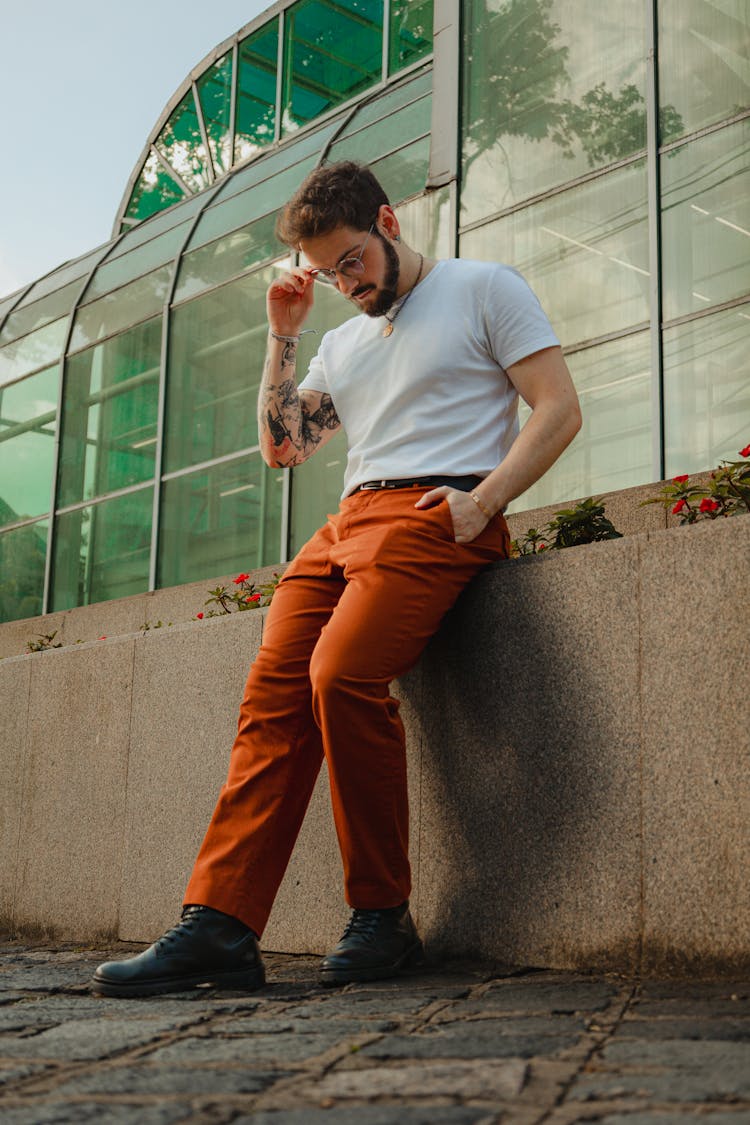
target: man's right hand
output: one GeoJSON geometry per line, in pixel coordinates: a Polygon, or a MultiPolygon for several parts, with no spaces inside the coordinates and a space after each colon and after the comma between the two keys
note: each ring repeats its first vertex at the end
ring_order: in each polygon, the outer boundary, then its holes
{"type": "Polygon", "coordinates": [[[314,282],[308,271],[301,267],[294,267],[289,271],[283,274],[272,282],[267,292],[267,313],[270,330],[281,336],[295,336],[299,334],[313,304],[314,298],[314,282]]]}

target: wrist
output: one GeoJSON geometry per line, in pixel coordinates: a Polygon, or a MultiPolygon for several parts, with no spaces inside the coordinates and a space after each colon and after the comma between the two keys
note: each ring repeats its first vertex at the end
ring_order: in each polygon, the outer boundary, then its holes
{"type": "Polygon", "coordinates": [[[468,494],[472,500],[488,521],[492,519],[496,513],[496,512],[492,510],[478,494],[475,490],[468,494]]]}
{"type": "Polygon", "coordinates": [[[279,333],[269,327],[269,335],[271,338],[284,343],[298,343],[300,339],[300,335],[287,335],[279,333]]]}

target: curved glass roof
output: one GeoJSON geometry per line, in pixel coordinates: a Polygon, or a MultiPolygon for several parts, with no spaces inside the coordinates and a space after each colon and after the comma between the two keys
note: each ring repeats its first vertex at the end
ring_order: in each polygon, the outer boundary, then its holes
{"type": "Polygon", "coordinates": [[[188,76],[169,101],[151,133],[131,175],[114,223],[114,236],[167,208],[192,198],[255,156],[429,55],[432,50],[433,0],[282,0],[216,48],[188,76]]]}

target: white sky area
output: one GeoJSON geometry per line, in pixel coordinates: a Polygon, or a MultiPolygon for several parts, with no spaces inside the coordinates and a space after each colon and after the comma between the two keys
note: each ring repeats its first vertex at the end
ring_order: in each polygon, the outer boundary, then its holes
{"type": "Polygon", "coordinates": [[[113,6],[98,0],[35,0],[25,3],[0,3],[0,100],[3,138],[0,159],[0,298],[109,239],[127,180],[164,106],[189,72],[218,44],[272,5],[272,0],[180,0],[180,4],[161,0],[132,0],[125,6],[113,6]]]}

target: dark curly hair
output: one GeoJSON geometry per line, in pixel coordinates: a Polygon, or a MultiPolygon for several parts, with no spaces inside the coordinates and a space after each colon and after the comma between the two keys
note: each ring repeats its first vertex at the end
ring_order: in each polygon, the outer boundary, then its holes
{"type": "Polygon", "coordinates": [[[366,230],[374,221],[381,206],[390,202],[372,171],[366,165],[350,161],[343,161],[316,168],[307,176],[297,191],[284,207],[276,222],[276,234],[280,241],[291,247],[298,247],[301,240],[326,234],[339,226],[348,226],[357,230],[366,230]]]}

